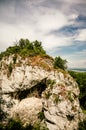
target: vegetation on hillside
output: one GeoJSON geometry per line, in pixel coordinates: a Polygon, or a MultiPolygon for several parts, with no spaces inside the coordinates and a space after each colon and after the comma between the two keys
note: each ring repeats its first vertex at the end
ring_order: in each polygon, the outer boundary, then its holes
{"type": "Polygon", "coordinates": [[[54,68],[56,69],[60,68],[64,70],[67,69],[67,61],[63,59],[59,56],[57,57],[55,57],[54,64],[54,68]]]}
{"type": "Polygon", "coordinates": [[[80,104],[82,108],[82,109],[86,109],[86,72],[79,72],[69,71],[70,75],[75,79],[79,86],[80,90],[79,101],[80,99],[80,104]]]}
{"type": "Polygon", "coordinates": [[[2,52],[0,55],[0,60],[5,56],[9,56],[11,54],[17,54],[17,53],[22,56],[26,56],[24,57],[29,56],[34,56],[39,54],[40,55],[46,55],[46,52],[43,48],[41,42],[37,41],[37,40],[33,42],[31,42],[27,39],[20,39],[19,42],[18,42],[13,46],[7,48],[6,51],[2,52]]]}
{"type": "MultiPolygon", "coordinates": [[[[86,113],[86,72],[79,72],[69,71],[70,75],[75,79],[79,86],[80,92],[79,99],[81,107],[84,113],[86,113]]],[[[79,128],[77,129],[82,130],[86,130],[86,119],[85,119],[79,123],[79,128]]]]}
{"type": "Polygon", "coordinates": [[[9,119],[9,120],[6,126],[5,126],[2,124],[0,124],[0,130],[47,130],[49,129],[45,126],[44,126],[39,122],[33,125],[29,124],[25,126],[23,126],[23,125],[20,121],[12,120],[14,119],[9,119]]]}
{"type": "MultiPolygon", "coordinates": [[[[55,69],[59,69],[60,68],[64,70],[67,69],[67,61],[61,58],[60,56],[56,57],[55,58],[55,59],[52,58],[48,55],[47,55],[45,50],[43,49],[42,44],[42,43],[36,40],[34,42],[30,42],[28,39],[24,39],[22,38],[17,42],[16,42],[14,46],[11,46],[6,49],[6,51],[0,53],[0,59],[1,61],[3,57],[8,56],[14,54],[15,54],[13,58],[13,62],[14,64],[16,63],[17,55],[17,54],[23,57],[35,56],[40,55],[40,56],[44,56],[50,59],[50,58],[54,61],[53,66],[55,69]]],[[[9,68],[10,74],[12,71],[12,66],[10,63],[8,70],[9,68]]]]}
{"type": "Polygon", "coordinates": [[[79,130],[86,130],[86,120],[82,121],[79,123],[79,130]]]}

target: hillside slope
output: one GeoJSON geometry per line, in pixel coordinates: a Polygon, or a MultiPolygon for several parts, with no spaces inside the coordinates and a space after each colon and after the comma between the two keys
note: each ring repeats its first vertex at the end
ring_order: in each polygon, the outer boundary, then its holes
{"type": "Polygon", "coordinates": [[[14,61],[15,57],[15,53],[11,55],[3,57],[0,64],[1,64],[0,73],[0,88],[2,96],[1,98],[3,102],[1,104],[1,108],[5,114],[6,112],[7,114],[7,119],[10,118],[21,121],[24,125],[29,124],[33,125],[37,123],[39,123],[44,126],[45,126],[50,130],[77,130],[79,121],[82,120],[83,117],[78,98],[79,94],[79,89],[77,84],[70,75],[66,72],[62,70],[53,68],[53,59],[47,56],[43,56],[37,55],[35,56],[23,57],[17,54],[15,62],[14,61]]]}

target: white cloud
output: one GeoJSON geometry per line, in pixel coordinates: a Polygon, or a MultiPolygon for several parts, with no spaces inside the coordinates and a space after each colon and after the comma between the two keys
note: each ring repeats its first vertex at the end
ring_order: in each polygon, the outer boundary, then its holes
{"type": "MultiPolygon", "coordinates": [[[[64,46],[69,46],[73,44],[72,40],[86,41],[86,29],[79,30],[77,33],[72,36],[67,36],[58,32],[58,30],[63,27],[71,25],[75,25],[80,24],[75,22],[76,19],[79,15],[79,13],[83,14],[83,12],[86,13],[83,10],[83,6],[77,6],[77,10],[75,7],[75,5],[86,3],[86,1],[84,0],[54,0],[52,5],[52,1],[50,0],[36,0],[38,1],[32,0],[24,0],[26,1],[21,0],[21,2],[16,0],[13,1],[15,2],[9,2],[7,5],[5,2],[5,5],[1,6],[0,10],[1,14],[0,19],[0,51],[2,51],[9,46],[13,44],[15,41],[20,39],[21,38],[27,38],[31,40],[32,41],[38,39],[36,40],[42,41],[44,47],[48,52],[53,50],[53,54],[54,53],[54,49],[58,50],[60,48],[64,46]],[[57,35],[54,33],[52,33],[56,30],[58,33],[58,35],[57,35]],[[9,13],[6,12],[9,10],[9,13]],[[55,5],[53,4],[58,3],[55,5]],[[51,5],[50,3],[51,1],[51,5]]],[[[79,52],[70,55],[68,55],[63,58],[67,57],[68,61],[70,61],[69,66],[77,66],[77,62],[80,66],[85,66],[84,63],[85,61],[83,57],[82,56],[86,57],[85,56],[85,49],[83,52],[77,53],[79,52]]]]}
{"type": "Polygon", "coordinates": [[[71,68],[86,68],[86,49],[84,49],[84,50],[73,53],[74,54],[66,55],[62,56],[62,58],[67,59],[68,63],[68,67],[71,68]]]}
{"type": "MultiPolygon", "coordinates": [[[[48,51],[48,49],[52,49],[56,47],[62,46],[69,45],[70,42],[71,44],[71,39],[70,37],[66,37],[62,36],[61,37],[53,35],[46,35],[50,32],[51,32],[56,29],[57,30],[62,27],[71,23],[69,23],[69,18],[66,16],[61,12],[55,9],[51,9],[43,7],[42,8],[38,8],[37,12],[34,8],[34,12],[33,17],[29,15],[29,17],[27,14],[26,21],[28,22],[23,21],[23,17],[22,15],[17,24],[15,20],[15,24],[0,23],[1,28],[0,31],[0,36],[1,36],[0,40],[1,44],[3,44],[1,49],[5,48],[12,44],[15,41],[20,39],[21,38],[29,38],[31,40],[36,40],[36,39],[41,41],[45,44],[43,45],[48,51]]],[[[25,19],[25,16],[24,17],[25,19]]]]}
{"type": "Polygon", "coordinates": [[[84,0],[64,0],[67,2],[73,4],[74,3],[78,4],[79,3],[86,3],[86,1],[84,0]]]}
{"type": "Polygon", "coordinates": [[[49,50],[48,51],[56,48],[57,46],[57,48],[60,47],[64,46],[68,46],[72,44],[71,39],[70,37],[65,37],[63,36],[59,37],[61,36],[50,35],[45,37],[44,37],[42,41],[43,41],[44,44],[45,42],[44,47],[47,49],[45,50],[49,50]]]}
{"type": "Polygon", "coordinates": [[[78,56],[81,57],[79,56],[86,57],[86,49],[84,49],[84,50],[76,52],[76,54],[75,52],[76,56],[78,56]]]}
{"type": "Polygon", "coordinates": [[[47,32],[51,31],[55,29],[58,29],[62,27],[67,24],[68,24],[68,21],[66,16],[57,10],[52,9],[54,10],[47,9],[49,10],[45,9],[44,12],[43,16],[42,14],[39,14],[39,18],[38,25],[40,26],[38,26],[41,31],[46,31],[44,32],[48,31],[47,32]]]}
{"type": "Polygon", "coordinates": [[[86,29],[83,29],[79,31],[77,36],[76,39],[77,40],[82,41],[86,41],[86,29]]]}
{"type": "Polygon", "coordinates": [[[69,58],[68,67],[71,68],[86,68],[86,60],[85,59],[81,60],[70,60],[69,58]]]}
{"type": "Polygon", "coordinates": [[[33,33],[34,34],[30,26],[26,25],[20,25],[22,24],[14,26],[7,24],[0,23],[1,28],[0,31],[0,46],[3,48],[0,48],[0,51],[2,51],[9,46],[11,46],[17,39],[17,41],[21,38],[29,38],[29,35],[30,37],[33,33]]]}

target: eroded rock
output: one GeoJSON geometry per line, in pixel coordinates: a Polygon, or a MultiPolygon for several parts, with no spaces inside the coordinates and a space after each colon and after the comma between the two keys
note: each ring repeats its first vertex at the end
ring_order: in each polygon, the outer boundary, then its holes
{"type": "Polygon", "coordinates": [[[65,72],[64,73],[60,71],[52,69],[52,65],[50,66],[49,64],[49,67],[46,59],[46,63],[41,57],[40,63],[42,59],[42,66],[39,66],[38,62],[36,59],[38,66],[34,60],[34,64],[32,63],[28,65],[26,61],[31,61],[31,59],[25,59],[23,60],[19,57],[17,60],[17,64],[13,65],[13,69],[9,76],[7,66],[9,66],[10,62],[12,62],[12,55],[8,60],[4,59],[2,61],[2,67],[0,71],[0,85],[2,96],[2,100],[6,101],[1,106],[3,110],[4,111],[8,113],[8,118],[13,117],[11,118],[22,120],[23,124],[27,124],[31,123],[33,124],[37,121],[41,121],[38,117],[38,113],[42,111],[44,113],[44,117],[43,121],[47,126],[49,130],[77,130],[78,128],[78,123],[83,117],[78,98],[79,94],[79,89],[77,84],[69,74],[65,72]]]}

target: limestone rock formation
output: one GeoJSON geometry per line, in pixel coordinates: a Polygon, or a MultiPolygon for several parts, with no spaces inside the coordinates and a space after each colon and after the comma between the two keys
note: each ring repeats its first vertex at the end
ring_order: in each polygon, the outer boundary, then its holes
{"type": "Polygon", "coordinates": [[[1,108],[2,108],[4,112],[8,113],[7,119],[8,118],[12,118],[17,120],[21,120],[24,125],[31,123],[33,124],[37,122],[44,122],[49,130],[77,130],[78,128],[78,123],[82,118],[82,112],[80,107],[78,98],[79,94],[79,89],[77,84],[73,79],[67,72],[60,70],[55,70],[53,67],[53,59],[46,57],[37,56],[24,58],[24,59],[17,55],[17,59],[15,64],[13,63],[13,59],[14,55],[12,55],[8,57],[4,57],[1,62],[0,77],[0,88],[2,96],[1,98],[5,102],[1,104],[1,108]],[[44,114],[44,116],[42,120],[38,117],[40,112],[44,114]]]}

